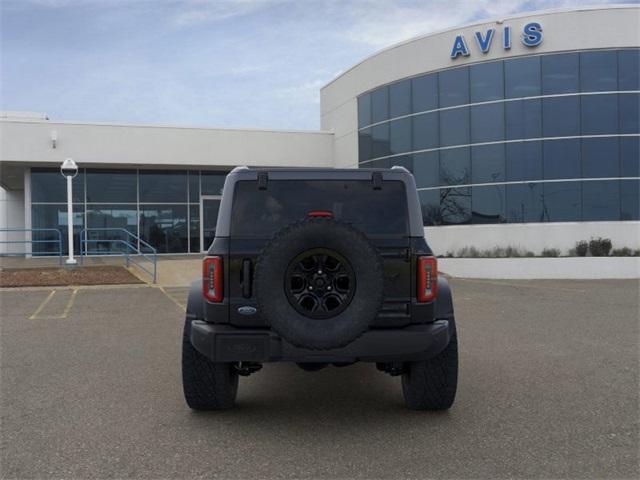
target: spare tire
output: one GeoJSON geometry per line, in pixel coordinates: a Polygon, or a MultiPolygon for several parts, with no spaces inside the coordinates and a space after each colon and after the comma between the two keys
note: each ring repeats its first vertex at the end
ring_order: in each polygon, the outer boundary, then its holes
{"type": "Polygon", "coordinates": [[[363,233],[348,224],[329,218],[312,217],[289,225],[276,234],[260,254],[256,267],[254,285],[259,314],[269,323],[272,329],[293,345],[314,350],[324,350],[342,347],[350,343],[364,333],[378,313],[382,304],[384,280],[381,256],[363,233]]]}

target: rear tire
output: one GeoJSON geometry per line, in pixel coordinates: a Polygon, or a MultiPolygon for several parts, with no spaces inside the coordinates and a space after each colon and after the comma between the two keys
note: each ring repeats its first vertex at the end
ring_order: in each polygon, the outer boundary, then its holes
{"type": "Polygon", "coordinates": [[[219,410],[232,408],[235,404],[238,385],[238,375],[234,364],[214,362],[210,360],[195,349],[190,341],[191,319],[186,319],[183,332],[182,357],[182,375],[184,396],[187,404],[193,410],[219,410]]]}
{"type": "Polygon", "coordinates": [[[446,348],[436,356],[426,361],[412,362],[406,364],[405,371],[402,376],[402,386],[405,403],[408,408],[416,410],[445,410],[451,408],[456,395],[458,375],[458,349],[455,319],[450,319],[451,331],[450,341],[446,348]]]}

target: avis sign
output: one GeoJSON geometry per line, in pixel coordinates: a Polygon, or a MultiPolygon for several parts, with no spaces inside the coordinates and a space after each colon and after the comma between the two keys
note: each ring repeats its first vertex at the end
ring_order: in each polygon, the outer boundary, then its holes
{"type": "MultiPolygon", "coordinates": [[[[526,47],[534,47],[540,44],[543,39],[542,26],[536,22],[531,22],[524,25],[520,40],[526,47]]],[[[486,32],[476,31],[474,35],[477,44],[481,52],[487,54],[490,49],[496,33],[496,28],[489,28],[486,32]]],[[[463,34],[458,34],[455,39],[450,55],[451,59],[455,59],[459,56],[466,57],[470,55],[470,50],[463,34]]],[[[512,30],[510,26],[504,26],[502,33],[502,48],[506,50],[510,50],[512,43],[512,30]]]]}

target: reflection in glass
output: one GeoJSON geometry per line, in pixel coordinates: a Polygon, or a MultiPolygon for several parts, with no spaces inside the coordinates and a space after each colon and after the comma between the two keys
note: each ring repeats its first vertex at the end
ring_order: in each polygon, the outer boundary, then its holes
{"type": "Polygon", "coordinates": [[[451,185],[461,185],[471,183],[470,178],[471,168],[469,147],[444,150],[440,151],[440,166],[439,170],[440,178],[440,185],[446,186],[451,185]]]}
{"type": "Polygon", "coordinates": [[[593,51],[589,52],[580,52],[580,71],[581,89],[583,92],[596,91],[613,91],[617,90],[617,78],[618,72],[617,55],[617,51],[593,51]]]}
{"type": "Polygon", "coordinates": [[[412,89],[412,112],[414,113],[437,109],[438,107],[438,74],[430,74],[411,79],[412,89]]]}
{"type": "Polygon", "coordinates": [[[408,171],[413,172],[413,155],[402,155],[400,156],[393,157],[390,159],[390,167],[396,166],[405,167],[408,171]]]}
{"type": "Polygon", "coordinates": [[[218,195],[222,194],[224,183],[228,172],[214,171],[201,171],[201,181],[202,195],[218,195]]]}
{"type": "Polygon", "coordinates": [[[189,171],[189,202],[199,202],[200,194],[200,184],[199,171],[189,171]]]}
{"type": "Polygon", "coordinates": [[[469,73],[468,68],[462,67],[443,71],[439,73],[439,104],[440,108],[465,104],[469,104],[469,73]]]}
{"type": "Polygon", "coordinates": [[[420,150],[438,148],[439,144],[439,132],[438,115],[437,111],[432,113],[417,115],[412,118],[413,136],[413,150],[420,150]]]}
{"type": "Polygon", "coordinates": [[[640,90],[640,49],[630,49],[628,50],[622,50],[618,51],[618,90],[640,90]]]}
{"type": "Polygon", "coordinates": [[[215,237],[216,227],[220,204],[220,199],[203,199],[203,234],[204,248],[208,250],[215,237]]]}
{"type": "Polygon", "coordinates": [[[413,172],[415,179],[417,188],[439,186],[439,152],[437,151],[414,154],[413,157],[413,172]]]}
{"type": "Polygon", "coordinates": [[[440,119],[440,146],[464,145],[469,143],[469,107],[439,111],[440,119]]]}
{"type": "Polygon", "coordinates": [[[583,221],[614,221],[620,219],[620,180],[613,180],[611,181],[585,181],[582,186],[583,192],[582,202],[583,206],[583,221]]]}
{"type": "Polygon", "coordinates": [[[580,135],[580,99],[577,95],[567,97],[552,97],[543,99],[543,137],[575,136],[580,135]]]}
{"type": "MultiPolygon", "coordinates": [[[[67,204],[32,204],[31,212],[32,220],[32,228],[37,229],[37,228],[58,229],[61,234],[63,254],[68,255],[67,229],[68,225],[67,204]]],[[[31,237],[34,241],[31,251],[35,254],[57,253],[59,246],[57,242],[59,237],[57,233],[53,232],[33,232],[31,237]],[[42,244],[41,241],[48,241],[42,244]],[[54,240],[55,242],[48,242],[54,240]]],[[[74,252],[79,253],[79,236],[80,232],[84,227],[84,209],[82,204],[73,204],[73,213],[74,252]]]]}
{"type": "Polygon", "coordinates": [[[505,98],[514,98],[540,95],[541,90],[540,81],[540,57],[529,57],[507,60],[504,65],[505,73],[505,98]]]}
{"type": "Polygon", "coordinates": [[[506,186],[507,210],[507,222],[514,223],[540,222],[544,221],[543,196],[543,188],[541,183],[528,183],[526,184],[512,184],[506,186]]]}
{"type": "Polygon", "coordinates": [[[476,224],[480,224],[491,223],[489,224],[502,223],[505,221],[505,185],[487,185],[489,186],[472,187],[472,223],[476,224]]]}
{"type": "Polygon", "coordinates": [[[621,220],[640,220],[640,180],[634,179],[620,181],[621,201],[621,220]]]}
{"type": "Polygon", "coordinates": [[[372,137],[372,157],[375,158],[390,155],[389,128],[389,123],[385,123],[371,127],[372,137]]]}
{"type": "Polygon", "coordinates": [[[542,94],[545,95],[579,92],[579,57],[578,53],[563,53],[565,54],[545,55],[541,57],[542,81],[542,94]]]}
{"type": "Polygon", "coordinates": [[[370,94],[371,96],[372,123],[375,123],[389,119],[389,110],[388,87],[383,87],[374,91],[370,94]]]}
{"type": "Polygon", "coordinates": [[[495,100],[504,98],[504,82],[503,61],[497,61],[495,62],[490,62],[473,65],[469,67],[470,73],[470,99],[471,103],[495,100]]]}
{"type": "Polygon", "coordinates": [[[111,230],[87,231],[87,240],[106,240],[103,242],[95,242],[91,241],[87,243],[87,248],[89,252],[93,254],[123,252],[131,252],[138,247],[135,241],[131,239],[129,235],[118,229],[123,229],[137,236],[138,232],[137,209],[135,204],[131,205],[89,205],[87,208],[87,225],[88,229],[97,228],[111,230]],[[126,243],[132,244],[130,248],[126,243]]]}
{"type": "Polygon", "coordinates": [[[507,181],[512,181],[535,180],[542,179],[543,174],[542,165],[542,142],[538,141],[533,142],[516,142],[506,144],[506,175],[507,181]]]}
{"type": "Polygon", "coordinates": [[[189,236],[190,252],[195,253],[200,252],[200,209],[199,205],[193,204],[189,204],[189,236]]]}
{"type": "Polygon", "coordinates": [[[86,169],[86,192],[87,202],[102,203],[137,203],[137,174],[136,170],[86,169]]]}
{"type": "Polygon", "coordinates": [[[543,214],[544,221],[556,222],[569,221],[578,221],[581,217],[581,190],[582,182],[552,182],[543,184],[544,192],[544,216],[543,214]]]}
{"type": "Polygon", "coordinates": [[[620,137],[621,175],[623,177],[640,177],[640,137],[620,137]]]}
{"type": "Polygon", "coordinates": [[[618,133],[618,123],[619,119],[618,110],[618,95],[583,95],[581,101],[582,135],[610,134],[614,134],[618,133]]]}
{"type": "Polygon", "coordinates": [[[370,94],[363,94],[358,99],[358,127],[361,128],[371,124],[371,101],[370,94]]]}
{"type": "Polygon", "coordinates": [[[477,146],[471,148],[471,153],[472,163],[471,168],[472,176],[471,183],[492,183],[505,181],[505,144],[477,146]]]}
{"type": "Polygon", "coordinates": [[[360,162],[371,159],[373,152],[373,146],[371,134],[371,128],[367,128],[362,130],[358,132],[358,141],[359,143],[358,158],[360,162]]]}
{"type": "Polygon", "coordinates": [[[543,157],[544,179],[572,179],[581,177],[580,144],[580,139],[570,139],[566,140],[549,140],[543,142],[543,157]]]}
{"type": "Polygon", "coordinates": [[[395,83],[389,86],[390,118],[394,118],[399,116],[403,116],[411,113],[411,84],[410,80],[404,80],[395,83]]]}
{"type": "Polygon", "coordinates": [[[187,175],[185,171],[162,171],[142,170],[139,172],[140,186],[140,202],[166,202],[187,203],[187,175]]]}
{"type": "Polygon", "coordinates": [[[607,177],[619,177],[619,139],[616,137],[607,137],[603,138],[582,138],[582,175],[584,178],[607,177]]]}
{"type": "MultiPolygon", "coordinates": [[[[66,179],[62,175],[59,169],[45,169],[31,168],[31,201],[35,203],[38,202],[55,202],[66,203],[67,199],[66,179]]],[[[84,170],[80,168],[78,174],[72,181],[73,198],[73,202],[84,202],[84,170]]]]}
{"type": "Polygon", "coordinates": [[[620,133],[625,134],[636,134],[640,133],[640,95],[628,93],[627,94],[618,94],[619,101],[620,123],[620,133]]]}
{"type": "Polygon", "coordinates": [[[187,216],[187,205],[141,205],[140,216],[140,232],[141,238],[157,249],[159,253],[179,253],[188,251],[187,216]]]}
{"type": "Polygon", "coordinates": [[[457,188],[444,188],[440,189],[440,212],[443,225],[467,224],[471,222],[471,187],[459,187],[457,188]]]}
{"type": "Polygon", "coordinates": [[[506,135],[507,140],[519,139],[538,138],[542,136],[542,108],[540,99],[534,99],[532,100],[518,100],[505,103],[505,113],[506,135]]]}
{"type": "Polygon", "coordinates": [[[440,210],[440,192],[437,188],[432,190],[423,190],[418,192],[422,210],[423,222],[425,226],[436,225],[442,224],[442,216],[440,210]]]}
{"type": "Polygon", "coordinates": [[[504,140],[505,130],[504,103],[498,103],[494,104],[490,104],[476,105],[471,107],[471,143],[480,143],[484,142],[504,140]]]}
{"type": "Polygon", "coordinates": [[[411,124],[411,118],[402,118],[402,119],[391,121],[389,125],[390,133],[390,154],[396,154],[410,151],[412,147],[411,142],[412,127],[411,124]]]}

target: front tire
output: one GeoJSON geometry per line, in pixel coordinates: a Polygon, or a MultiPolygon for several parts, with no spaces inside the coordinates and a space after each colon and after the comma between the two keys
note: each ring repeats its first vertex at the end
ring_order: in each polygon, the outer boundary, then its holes
{"type": "Polygon", "coordinates": [[[238,374],[234,364],[214,362],[210,360],[195,349],[190,341],[191,320],[186,318],[183,332],[182,353],[182,375],[184,396],[187,404],[193,410],[219,410],[232,408],[235,404],[238,385],[238,374]]]}
{"type": "Polygon", "coordinates": [[[436,356],[425,361],[407,363],[402,378],[402,386],[405,403],[408,408],[416,410],[445,410],[451,408],[456,395],[458,375],[458,349],[456,328],[454,319],[450,319],[451,331],[450,341],[446,348],[436,356]]]}

